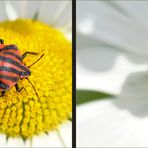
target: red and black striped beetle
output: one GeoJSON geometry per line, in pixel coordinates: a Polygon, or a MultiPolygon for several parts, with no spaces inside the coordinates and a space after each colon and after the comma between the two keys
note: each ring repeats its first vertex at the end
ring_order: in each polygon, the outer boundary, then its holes
{"type": "MultiPolygon", "coordinates": [[[[35,62],[29,66],[28,67],[23,63],[23,59],[25,58],[27,54],[31,54],[36,55],[39,53],[31,52],[25,52],[25,53],[21,55],[19,50],[18,50],[17,46],[12,44],[10,45],[8,45],[4,44],[4,40],[0,39],[0,91],[2,91],[2,95],[0,96],[4,96],[6,90],[8,90],[13,86],[15,86],[16,89],[19,93],[22,89],[19,88],[17,83],[19,79],[23,79],[24,78],[28,79],[27,77],[31,75],[29,68],[30,67],[38,61],[40,60],[43,55],[35,62]]],[[[28,80],[30,82],[34,89],[35,91],[35,89],[31,82],[28,80]]]]}

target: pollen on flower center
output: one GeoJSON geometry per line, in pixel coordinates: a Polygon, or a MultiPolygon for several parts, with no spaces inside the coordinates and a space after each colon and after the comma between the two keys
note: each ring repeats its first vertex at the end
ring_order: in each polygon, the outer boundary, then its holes
{"type": "Polygon", "coordinates": [[[0,23],[0,38],[4,39],[6,44],[16,44],[22,54],[27,51],[40,53],[37,55],[27,55],[23,62],[28,66],[34,62],[43,54],[44,54],[43,58],[31,67],[30,68],[31,74],[28,78],[34,86],[36,90],[39,97],[38,98],[33,88],[29,82],[25,79],[19,80],[18,85],[23,88],[21,92],[16,92],[15,87],[12,88],[6,92],[5,96],[0,98],[0,132],[6,134],[7,136],[29,138],[36,134],[47,132],[56,128],[59,124],[70,116],[72,106],[71,95],[72,94],[71,89],[71,43],[65,39],[65,37],[58,31],[52,28],[47,25],[37,21],[19,19],[15,21],[8,21],[0,23]]]}

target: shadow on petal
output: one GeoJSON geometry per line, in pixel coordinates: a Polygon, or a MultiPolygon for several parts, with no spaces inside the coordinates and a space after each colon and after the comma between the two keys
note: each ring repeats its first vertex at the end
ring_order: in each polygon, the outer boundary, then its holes
{"type": "Polygon", "coordinates": [[[144,72],[139,72],[130,74],[123,85],[119,98],[113,102],[118,108],[122,109],[127,110],[132,114],[135,116],[140,117],[144,117],[148,116],[148,71],[144,72]]]}
{"type": "Polygon", "coordinates": [[[117,57],[120,53],[121,52],[114,49],[114,48],[109,45],[104,44],[99,42],[99,41],[87,36],[77,34],[77,42],[78,40],[77,47],[77,61],[80,65],[89,70],[93,72],[102,72],[110,70],[114,65],[117,57]]]}

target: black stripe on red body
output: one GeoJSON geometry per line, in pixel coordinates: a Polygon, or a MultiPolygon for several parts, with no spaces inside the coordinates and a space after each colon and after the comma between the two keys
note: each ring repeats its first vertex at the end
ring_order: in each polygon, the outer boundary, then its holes
{"type": "Polygon", "coordinates": [[[17,82],[19,78],[17,77],[10,76],[6,75],[0,75],[0,79],[12,80],[10,81],[14,82],[17,82]]]}
{"type": "Polygon", "coordinates": [[[20,61],[22,62],[22,58],[17,54],[13,52],[3,52],[3,54],[7,56],[8,55],[12,56],[16,58],[20,61]]]}
{"type": "Polygon", "coordinates": [[[0,82],[0,90],[6,90],[10,88],[11,87],[7,84],[1,81],[0,82]]]}
{"type": "Polygon", "coordinates": [[[13,86],[18,82],[19,78],[28,77],[31,73],[27,67],[23,64],[22,59],[22,58],[18,49],[15,45],[7,45],[2,48],[0,48],[0,90],[6,90],[13,86]]]}
{"type": "Polygon", "coordinates": [[[5,62],[7,65],[7,63],[11,64],[15,66],[20,70],[24,70],[25,71],[29,69],[25,67],[24,64],[20,63],[19,63],[11,58],[8,58],[4,56],[1,56],[3,54],[0,53],[0,62],[5,62]]]}
{"type": "Polygon", "coordinates": [[[5,46],[1,49],[0,50],[3,51],[10,50],[11,49],[12,50],[16,50],[17,52],[18,49],[16,45],[3,45],[5,46]]]}

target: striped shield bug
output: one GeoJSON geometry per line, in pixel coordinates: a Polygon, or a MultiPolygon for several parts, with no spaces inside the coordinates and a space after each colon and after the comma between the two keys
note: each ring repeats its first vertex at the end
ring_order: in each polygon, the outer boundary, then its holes
{"type": "Polygon", "coordinates": [[[17,83],[19,79],[23,79],[24,78],[28,80],[28,81],[32,86],[37,96],[38,96],[35,89],[33,85],[28,78],[31,74],[31,72],[29,69],[29,68],[40,60],[44,55],[44,54],[41,55],[39,59],[29,66],[27,66],[23,63],[23,59],[29,54],[37,55],[39,53],[31,52],[25,52],[25,53],[21,55],[20,51],[19,51],[17,46],[13,44],[9,45],[4,44],[4,40],[2,39],[0,39],[0,91],[2,91],[1,97],[2,96],[4,96],[5,92],[11,88],[13,86],[15,86],[16,90],[16,91],[20,92],[23,88],[19,88],[17,83]]]}

